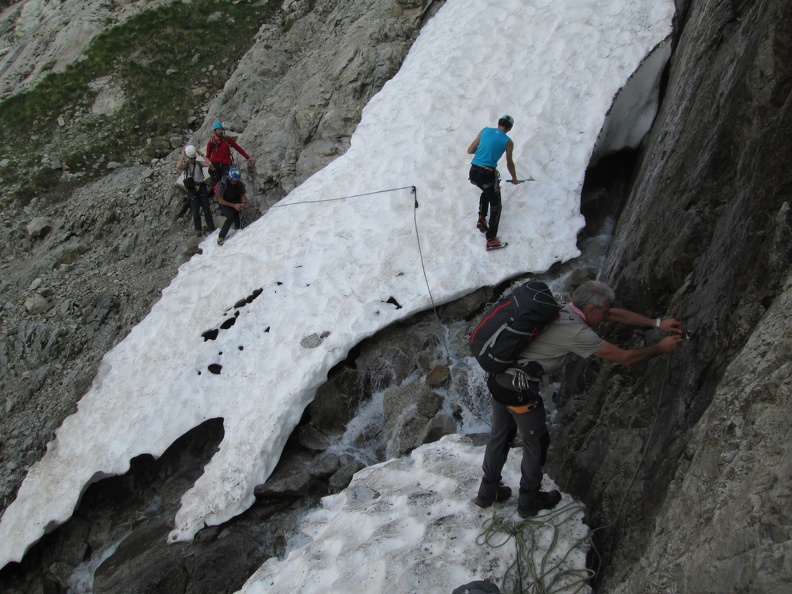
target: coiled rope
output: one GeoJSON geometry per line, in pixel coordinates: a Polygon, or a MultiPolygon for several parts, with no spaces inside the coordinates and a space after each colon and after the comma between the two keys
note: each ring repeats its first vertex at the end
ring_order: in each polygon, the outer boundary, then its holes
{"type": "Polygon", "coordinates": [[[585,512],[584,506],[576,501],[556,508],[544,515],[516,521],[510,517],[494,515],[484,523],[484,530],[477,538],[477,544],[498,548],[513,540],[516,548],[515,559],[503,575],[503,591],[507,593],[552,594],[559,592],[579,592],[587,587],[595,572],[587,568],[564,567],[573,551],[579,549],[585,554],[590,545],[589,536],[579,539],[564,552],[559,550],[560,534],[564,525],[580,521],[580,515],[585,512]],[[539,558],[537,554],[542,548],[539,540],[546,540],[550,531],[550,544],[539,558]]]}

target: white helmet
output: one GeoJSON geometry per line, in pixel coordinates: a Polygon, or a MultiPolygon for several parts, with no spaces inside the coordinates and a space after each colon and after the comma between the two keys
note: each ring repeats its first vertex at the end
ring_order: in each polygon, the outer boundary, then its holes
{"type": "Polygon", "coordinates": [[[197,154],[197,151],[194,145],[187,145],[185,149],[185,153],[188,158],[195,158],[197,154]]]}

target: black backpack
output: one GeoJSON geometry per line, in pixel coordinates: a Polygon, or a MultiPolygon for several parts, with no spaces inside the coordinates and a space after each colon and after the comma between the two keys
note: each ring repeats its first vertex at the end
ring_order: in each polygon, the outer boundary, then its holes
{"type": "Polygon", "coordinates": [[[516,288],[509,296],[502,298],[489,308],[471,334],[469,341],[471,352],[483,369],[490,373],[501,373],[512,367],[522,350],[527,347],[531,340],[557,318],[561,307],[546,284],[540,281],[531,280],[516,288]]]}
{"type": "Polygon", "coordinates": [[[500,592],[499,588],[488,580],[478,580],[458,587],[453,590],[451,594],[499,594],[500,592]]]}

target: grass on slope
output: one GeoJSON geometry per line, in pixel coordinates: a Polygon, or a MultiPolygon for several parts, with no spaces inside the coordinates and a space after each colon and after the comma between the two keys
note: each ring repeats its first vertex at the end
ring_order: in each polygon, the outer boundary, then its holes
{"type": "Polygon", "coordinates": [[[177,2],[144,12],[108,29],[97,37],[87,49],[83,58],[60,73],[50,73],[33,89],[0,102],[0,128],[12,133],[6,136],[4,156],[12,162],[0,172],[3,187],[2,209],[11,198],[27,203],[35,194],[48,193],[53,201],[64,199],[71,190],[68,183],[60,182],[61,170],[52,168],[54,160],[67,165],[72,172],[83,172],[79,184],[100,175],[108,161],[128,161],[131,154],[143,161],[169,153],[168,137],[188,130],[188,117],[198,115],[197,106],[221,89],[240,58],[253,45],[256,32],[275,11],[271,2],[259,7],[248,1],[194,0],[190,3],[177,2]],[[102,85],[109,81],[123,91],[125,99],[121,108],[111,115],[94,115],[91,108],[102,85]]]}

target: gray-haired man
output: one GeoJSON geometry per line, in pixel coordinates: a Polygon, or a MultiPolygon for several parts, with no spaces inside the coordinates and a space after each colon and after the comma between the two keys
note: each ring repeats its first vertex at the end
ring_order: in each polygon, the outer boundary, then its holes
{"type": "MultiPolygon", "coordinates": [[[[516,366],[522,369],[534,367],[538,372],[550,373],[560,370],[573,353],[585,358],[592,355],[627,366],[645,362],[657,356],[677,350],[683,340],[681,323],[674,319],[653,319],[622,309],[612,307],[615,297],[613,290],[601,281],[587,281],[574,292],[571,303],[565,305],[556,321],[534,339],[521,354],[516,366]],[[656,327],[671,334],[652,346],[639,349],[625,350],[603,340],[592,330],[605,320],[636,326],[656,327]]],[[[488,387],[492,396],[492,429],[485,453],[483,467],[484,476],[474,503],[487,508],[495,502],[501,502],[511,497],[511,488],[501,485],[501,472],[518,429],[523,441],[523,452],[518,510],[519,515],[524,518],[553,507],[561,500],[557,490],[546,492],[541,490],[542,471],[550,441],[546,426],[545,411],[536,380],[523,381],[522,389],[530,391],[534,399],[526,404],[512,407],[506,403],[515,402],[515,375],[524,378],[518,370],[510,369],[504,373],[488,375],[488,387]]]]}

